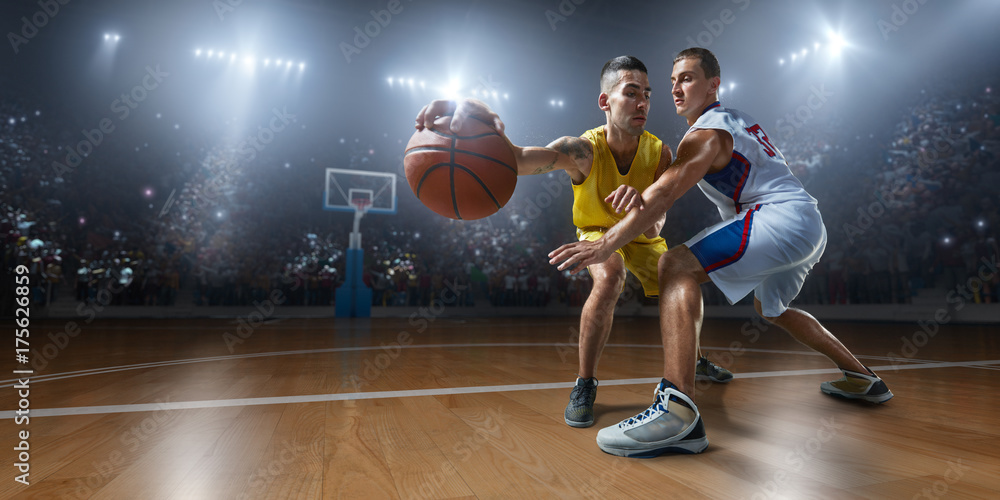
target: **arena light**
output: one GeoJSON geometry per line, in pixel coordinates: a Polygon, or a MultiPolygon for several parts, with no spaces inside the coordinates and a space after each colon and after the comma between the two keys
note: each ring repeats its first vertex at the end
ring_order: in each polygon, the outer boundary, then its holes
{"type": "Polygon", "coordinates": [[[201,53],[202,52],[200,48],[195,50],[195,55],[196,57],[200,57],[201,53]]]}
{"type": "Polygon", "coordinates": [[[832,55],[836,56],[840,55],[843,49],[848,46],[846,41],[838,32],[831,31],[828,36],[829,36],[829,43],[830,51],[832,55]]]}
{"type": "Polygon", "coordinates": [[[394,85],[393,84],[393,77],[389,76],[391,77],[387,77],[387,81],[390,86],[394,85]]]}
{"type": "Polygon", "coordinates": [[[299,65],[299,69],[300,71],[304,70],[305,66],[305,64],[304,62],[300,62],[299,65]]]}
{"type": "Polygon", "coordinates": [[[784,65],[785,63],[785,59],[783,58],[779,58],[779,62],[778,60],[779,65],[784,65]]]}
{"type": "Polygon", "coordinates": [[[290,59],[286,64],[286,68],[290,68],[292,65],[293,63],[290,59]]]}
{"type": "Polygon", "coordinates": [[[209,58],[213,57],[214,51],[211,49],[210,48],[207,52],[207,57],[209,58]]]}
{"type": "Polygon", "coordinates": [[[280,59],[276,59],[276,66],[280,66],[282,64],[282,60],[280,59]]]}
{"type": "Polygon", "coordinates": [[[265,58],[264,61],[264,66],[269,66],[270,64],[270,60],[269,58],[265,58]]]}
{"type": "Polygon", "coordinates": [[[461,97],[461,81],[456,78],[452,78],[447,85],[446,85],[441,89],[443,94],[444,98],[449,99],[457,99],[461,97]]]}

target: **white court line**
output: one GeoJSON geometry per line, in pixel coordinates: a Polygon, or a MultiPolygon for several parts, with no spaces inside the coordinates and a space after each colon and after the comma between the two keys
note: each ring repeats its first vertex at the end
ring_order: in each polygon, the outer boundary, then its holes
{"type": "MultiPolygon", "coordinates": [[[[268,352],[218,356],[153,362],[97,368],[52,374],[35,375],[31,377],[33,383],[38,383],[94,375],[142,369],[217,361],[266,357],[342,352],[384,350],[382,346],[358,346],[349,347],[268,352]]],[[[397,346],[402,349],[493,347],[567,347],[568,343],[467,343],[465,344],[434,344],[397,346]]],[[[748,352],[818,356],[823,355],[814,351],[805,351],[744,348],[739,349],[748,352]]],[[[632,344],[607,344],[606,347],[625,348],[660,348],[660,345],[632,344]]],[[[858,359],[891,360],[887,357],[858,355],[858,359]]],[[[932,363],[938,361],[907,358],[905,361],[917,363],[932,363]]],[[[701,346],[703,350],[716,350],[720,351],[733,350],[730,348],[701,346]]],[[[17,382],[18,379],[0,380],[0,385],[17,382]]]]}
{"type": "MultiPolygon", "coordinates": [[[[533,390],[563,389],[572,387],[575,382],[559,382],[553,383],[501,385],[412,390],[308,395],[176,402],[40,409],[32,409],[29,415],[33,417],[65,416],[95,414],[110,414],[167,410],[215,408],[279,404],[304,403],[372,399],[503,392],[533,390]]],[[[966,367],[981,365],[1000,365],[1000,360],[985,360],[983,361],[947,362],[895,366],[891,365],[870,367],[874,370],[909,370],[935,368],[966,367]]],[[[832,368],[743,373],[735,376],[742,379],[823,374],[838,374],[840,370],[832,368]]],[[[601,381],[601,385],[626,385],[653,384],[659,382],[660,378],[636,378],[601,381]]],[[[0,419],[14,418],[15,411],[0,412],[0,419]]]]}

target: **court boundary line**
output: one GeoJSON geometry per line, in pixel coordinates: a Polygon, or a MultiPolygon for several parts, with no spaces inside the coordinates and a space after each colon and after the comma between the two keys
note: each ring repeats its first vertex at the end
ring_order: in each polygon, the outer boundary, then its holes
{"type": "MultiPolygon", "coordinates": [[[[566,389],[573,386],[574,382],[478,386],[392,391],[304,395],[175,402],[169,402],[40,409],[31,409],[30,417],[72,416],[98,414],[112,414],[190,409],[198,409],[283,404],[307,403],[447,395],[505,392],[532,390],[566,389]]],[[[1000,360],[980,360],[976,361],[924,363],[919,364],[875,366],[872,370],[913,370],[918,369],[989,366],[1000,364],[1000,360]]],[[[765,372],[752,372],[735,375],[740,379],[745,379],[841,373],[838,368],[822,369],[784,370],[765,372]]],[[[660,378],[633,378],[601,381],[601,385],[628,385],[651,384],[659,382],[660,378]]],[[[15,411],[2,411],[0,419],[14,419],[15,411]]]]}
{"type": "MultiPolygon", "coordinates": [[[[30,377],[34,383],[38,383],[87,376],[151,368],[208,362],[279,356],[347,352],[384,350],[385,346],[355,346],[331,348],[239,354],[170,360],[105,367],[38,375],[30,377]]],[[[484,343],[395,345],[392,349],[455,348],[492,347],[566,347],[575,345],[567,343],[484,343]]],[[[738,351],[778,354],[799,354],[813,356],[824,356],[813,350],[805,351],[754,348],[740,347],[738,351]]],[[[883,356],[855,355],[860,359],[869,359],[887,361],[904,361],[912,363],[933,363],[941,361],[910,358],[892,358],[883,356]]],[[[662,345],[636,344],[606,344],[605,348],[658,348],[662,345]]],[[[732,351],[732,348],[702,346],[702,350],[719,351],[732,351]]],[[[16,382],[20,379],[0,380],[0,385],[16,382]]]]}

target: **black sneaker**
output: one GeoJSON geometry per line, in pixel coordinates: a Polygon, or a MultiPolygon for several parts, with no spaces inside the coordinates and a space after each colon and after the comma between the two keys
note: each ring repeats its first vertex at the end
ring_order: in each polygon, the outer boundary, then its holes
{"type": "Polygon", "coordinates": [[[880,404],[891,399],[893,395],[884,382],[879,377],[869,370],[868,374],[860,373],[842,369],[844,376],[837,380],[821,383],[821,391],[826,394],[837,397],[848,399],[860,399],[870,402],[880,404]]]}
{"type": "Polygon", "coordinates": [[[703,356],[698,359],[696,366],[696,380],[709,380],[718,383],[727,383],[733,379],[733,374],[728,370],[713,363],[703,356]]]}
{"type": "Polygon", "coordinates": [[[598,384],[598,380],[594,377],[587,379],[577,378],[576,384],[573,389],[570,396],[570,400],[565,410],[564,415],[565,422],[570,426],[575,427],[588,427],[594,424],[594,417],[593,406],[596,396],[596,391],[598,384]]]}

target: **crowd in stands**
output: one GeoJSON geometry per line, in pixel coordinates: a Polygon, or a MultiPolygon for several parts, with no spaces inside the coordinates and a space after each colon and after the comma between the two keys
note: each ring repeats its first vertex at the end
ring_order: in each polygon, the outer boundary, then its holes
{"type": "MultiPolygon", "coordinates": [[[[77,168],[59,169],[74,141],[73,130],[26,98],[2,94],[0,101],[0,226],[5,274],[24,264],[31,276],[33,303],[72,300],[82,303],[174,306],[185,289],[196,306],[247,306],[280,288],[289,305],[331,305],[342,279],[352,215],[320,211],[323,187],[316,180],[326,165],[369,170],[376,164],[401,174],[402,137],[371,144],[348,140],[319,161],[276,144],[250,159],[236,145],[202,136],[182,139],[173,155],[147,153],[163,145],[129,147],[111,140],[77,168]],[[156,190],[140,193],[134,172],[153,160],[166,173],[156,190]]],[[[922,289],[959,290],[974,284],[967,301],[997,302],[999,272],[980,272],[999,254],[996,237],[1000,223],[995,187],[1000,185],[1000,108],[995,92],[982,86],[973,89],[941,88],[924,90],[901,115],[895,129],[883,137],[852,135],[834,115],[799,130],[777,143],[791,168],[820,203],[830,240],[824,257],[810,275],[799,301],[818,304],[907,303],[922,289]]],[[[552,304],[582,305],[591,285],[588,274],[568,275],[547,264],[546,252],[575,239],[570,216],[572,193],[562,173],[522,181],[505,209],[480,221],[456,221],[434,216],[411,195],[401,175],[398,212],[394,215],[366,215],[360,225],[365,251],[364,281],[372,288],[374,306],[433,306],[437,301],[460,307],[476,305],[542,307],[552,304]]],[[[670,215],[663,235],[675,246],[718,219],[714,212],[689,213],[682,202],[670,215]]],[[[639,285],[631,277],[621,301],[642,300],[639,285]]],[[[708,284],[705,302],[713,304],[726,300],[708,284]]]]}

